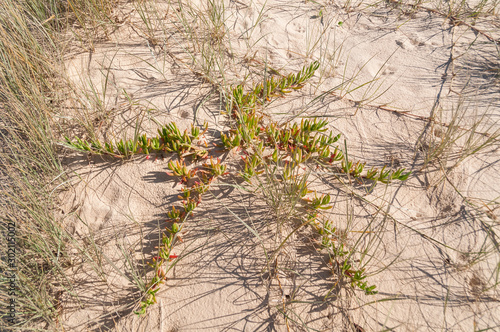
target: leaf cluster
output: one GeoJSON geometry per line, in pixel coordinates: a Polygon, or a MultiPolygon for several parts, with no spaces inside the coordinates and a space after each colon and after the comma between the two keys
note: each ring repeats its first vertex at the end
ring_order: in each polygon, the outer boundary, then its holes
{"type": "Polygon", "coordinates": [[[207,156],[208,151],[198,146],[196,141],[207,131],[208,125],[206,122],[203,128],[192,126],[190,131],[186,130],[182,133],[174,122],[171,122],[158,129],[158,135],[153,137],[148,138],[146,134],[140,135],[132,139],[125,140],[121,139],[119,141],[102,143],[99,139],[88,140],[83,140],[78,137],[75,140],[65,137],[65,146],[79,151],[83,151],[92,153],[109,155],[120,158],[129,157],[135,154],[140,153],[146,154],[164,152],[175,152],[182,158],[190,155],[203,158],[207,156]]]}

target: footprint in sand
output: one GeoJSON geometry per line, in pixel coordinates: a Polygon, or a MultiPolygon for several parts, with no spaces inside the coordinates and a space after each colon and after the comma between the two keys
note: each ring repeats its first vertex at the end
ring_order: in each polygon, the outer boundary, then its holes
{"type": "Polygon", "coordinates": [[[415,48],[415,47],[412,41],[408,39],[400,39],[395,41],[397,45],[403,49],[407,50],[411,50],[415,48]]]}
{"type": "Polygon", "coordinates": [[[419,34],[409,33],[405,34],[405,35],[408,39],[411,45],[418,47],[425,46],[426,44],[425,39],[418,35],[419,34]]]}
{"type": "Polygon", "coordinates": [[[268,37],[268,41],[269,45],[274,46],[272,47],[278,48],[280,44],[278,40],[276,39],[274,35],[269,38],[268,37]]]}
{"type": "Polygon", "coordinates": [[[304,34],[305,34],[306,30],[304,26],[298,23],[292,23],[291,25],[291,29],[288,31],[290,36],[295,39],[302,39],[304,34]]]}
{"type": "Polygon", "coordinates": [[[296,27],[296,29],[295,29],[297,33],[301,34],[305,33],[306,30],[305,29],[303,26],[297,24],[296,27]]]}
{"type": "Polygon", "coordinates": [[[402,41],[398,40],[395,41],[398,46],[404,49],[405,49],[404,43],[402,41]]]}
{"type": "Polygon", "coordinates": [[[396,68],[392,66],[389,66],[385,68],[384,69],[382,72],[382,75],[393,75],[395,73],[396,69],[396,68]]]}

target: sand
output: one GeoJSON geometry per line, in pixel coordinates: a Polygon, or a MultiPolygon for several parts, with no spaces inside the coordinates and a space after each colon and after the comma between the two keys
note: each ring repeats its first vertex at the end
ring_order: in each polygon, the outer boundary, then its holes
{"type": "MultiPolygon", "coordinates": [[[[82,254],[74,250],[75,265],[67,274],[76,280],[75,297],[65,294],[60,321],[66,331],[390,331],[467,331],[500,328],[500,296],[494,286],[498,276],[498,203],[500,180],[498,141],[455,164],[452,159],[463,155],[466,135],[444,151],[450,152],[446,173],[435,162],[422,169],[426,151],[440,143],[449,127],[430,124],[429,116],[449,124],[459,104],[467,106],[459,125],[467,129],[483,114],[488,114],[476,131],[495,132],[500,111],[500,64],[496,46],[487,36],[500,41],[499,17],[480,17],[475,25],[450,25],[450,20],[432,11],[384,3],[334,3],[330,1],[225,1],[224,72],[229,83],[261,80],[265,65],[287,75],[318,59],[322,64],[310,84],[265,108],[272,119],[283,121],[296,116],[320,116],[328,119],[330,129],[344,136],[351,158],[366,161],[368,166],[406,167],[414,172],[407,181],[378,186],[372,191],[319,171],[310,181],[317,191],[332,194],[334,208],[323,213],[341,230],[347,229],[348,243],[367,249],[365,260],[369,283],[377,285],[378,295],[368,296],[337,283],[326,256],[315,249],[311,232],[305,229],[294,234],[283,247],[276,279],[268,274],[264,248],[271,253],[295,226],[286,222],[279,232],[272,208],[262,193],[242,190],[235,153],[224,155],[232,174],[219,179],[184,229],[183,242],[173,250],[180,256],[158,295],[158,302],[141,318],[132,313],[141,296],[132,275],[148,271],[144,263],[153,257],[171,205],[175,203],[182,184],[166,174],[169,155],[136,156],[127,162],[100,156],[68,152],[64,160],[72,177],[71,186],[62,197],[61,218],[80,244],[96,249],[87,252],[98,264],[78,264],[82,254]]],[[[154,26],[154,35],[160,42],[155,46],[134,4],[120,3],[114,14],[120,24],[107,40],[96,42],[93,53],[75,47],[66,58],[68,76],[78,86],[93,84],[102,97],[108,117],[90,115],[100,135],[108,140],[132,137],[138,122],[142,133],[155,134],[157,123],[175,122],[182,128],[208,121],[207,141],[217,143],[220,132],[228,129],[219,93],[203,75],[202,69],[185,54],[191,42],[181,33],[178,6],[156,1],[160,19],[154,26]],[[124,90],[134,100],[133,104],[124,97],[124,90]]],[[[85,111],[68,108],[66,116],[76,118],[85,111]]],[[[203,19],[189,21],[203,34],[203,19]]],[[[190,1],[191,6],[205,8],[207,2],[190,1]]],[[[473,139],[485,139],[479,133],[473,139]]]]}

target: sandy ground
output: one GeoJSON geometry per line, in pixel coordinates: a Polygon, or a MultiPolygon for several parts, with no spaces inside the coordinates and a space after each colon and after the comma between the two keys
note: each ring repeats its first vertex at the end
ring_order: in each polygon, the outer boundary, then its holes
{"type": "MultiPolygon", "coordinates": [[[[297,115],[326,117],[333,131],[343,133],[351,158],[363,160],[370,166],[390,165],[410,169],[415,173],[405,182],[377,186],[373,191],[341,181],[331,174],[315,173],[311,181],[318,191],[332,194],[334,208],[324,214],[341,230],[347,230],[348,243],[367,249],[369,283],[377,285],[378,295],[368,296],[336,283],[324,255],[313,249],[312,235],[305,230],[294,234],[284,247],[277,278],[268,278],[264,248],[271,253],[294,224],[285,224],[279,233],[265,196],[241,190],[241,179],[232,175],[220,178],[187,225],[182,243],[174,250],[181,258],[170,272],[157,302],[144,317],[137,317],[129,305],[140,299],[132,278],[154,254],[170,206],[175,203],[181,185],[165,173],[170,156],[139,156],[126,163],[102,157],[68,153],[66,164],[73,175],[72,188],[65,193],[61,214],[70,230],[81,242],[99,249],[88,252],[101,265],[78,266],[69,273],[75,280],[79,301],[66,296],[61,321],[66,331],[321,331],[475,331],[500,328],[500,296],[493,287],[498,277],[498,204],[500,178],[498,142],[467,158],[445,172],[433,163],[422,170],[425,153],[447,136],[447,127],[429,125],[428,116],[449,124],[459,104],[464,111],[459,125],[467,129],[483,114],[488,114],[477,131],[495,132],[500,114],[500,67],[498,51],[492,39],[500,40],[499,17],[480,17],[474,26],[450,25],[450,20],[434,12],[381,3],[368,7],[329,2],[261,0],[245,4],[239,1],[225,1],[226,48],[224,73],[229,82],[258,81],[265,65],[286,75],[317,59],[322,65],[308,86],[265,108],[273,119],[284,120],[297,115]],[[370,222],[371,230],[362,232],[370,222]]],[[[120,25],[107,39],[96,44],[93,54],[75,48],[67,58],[68,74],[77,86],[92,83],[105,98],[104,105],[109,114],[91,119],[105,139],[131,137],[138,122],[143,132],[154,134],[158,123],[176,121],[180,127],[209,122],[207,140],[215,142],[227,126],[218,91],[202,78],[184,50],[191,46],[179,30],[179,11],[158,1],[160,20],[153,33],[162,42],[155,46],[146,40],[147,32],[134,5],[124,4],[115,11],[120,25]],[[124,96],[124,90],[137,103],[130,103],[124,96]]],[[[450,165],[465,152],[466,135],[448,148],[450,165]]],[[[226,155],[233,171],[236,167],[235,156],[226,155]]],[[[202,19],[190,22],[202,30],[202,19]]],[[[473,139],[485,139],[479,133],[473,139]]]]}

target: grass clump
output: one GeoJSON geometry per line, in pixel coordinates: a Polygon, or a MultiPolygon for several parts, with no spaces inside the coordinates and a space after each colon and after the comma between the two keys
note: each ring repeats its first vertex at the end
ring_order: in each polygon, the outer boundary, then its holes
{"type": "Polygon", "coordinates": [[[97,35],[111,20],[110,16],[116,1],[81,1],[77,0],[23,1],[6,0],[0,3],[0,116],[0,173],[2,177],[0,196],[0,305],[2,309],[0,316],[0,326],[8,326],[13,330],[57,330],[61,328],[59,320],[62,308],[63,296],[75,296],[74,286],[66,273],[75,263],[70,252],[75,249],[89,262],[88,248],[76,242],[63,225],[65,212],[59,209],[58,193],[65,185],[67,178],[61,162],[57,143],[60,139],[60,128],[57,123],[62,104],[70,88],[66,83],[62,64],[63,34],[69,26],[78,21],[85,33],[76,33],[82,42],[93,44],[97,35]]]}
{"type": "Polygon", "coordinates": [[[54,82],[57,75],[59,54],[53,37],[54,31],[45,27],[41,22],[50,18],[50,8],[42,7],[42,2],[29,2],[3,1],[0,5],[0,111],[2,115],[0,122],[0,172],[3,178],[0,196],[0,226],[1,230],[0,243],[1,252],[0,269],[1,273],[0,304],[5,309],[12,303],[11,312],[3,312],[0,320],[16,329],[23,330],[43,324],[48,328],[56,326],[60,299],[59,294],[63,291],[71,291],[71,284],[66,278],[64,271],[70,263],[68,249],[69,236],[64,229],[54,218],[56,199],[51,188],[62,180],[63,170],[58,157],[55,143],[57,135],[53,129],[52,117],[55,112],[59,96],[56,92],[59,86],[54,82]],[[6,260],[8,248],[14,251],[13,261],[6,260]],[[9,227],[15,228],[7,237],[9,227]],[[7,282],[10,275],[13,283],[7,282]]]}

